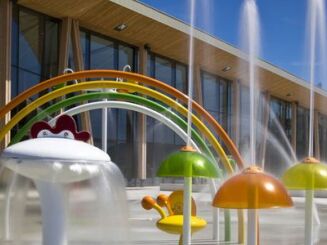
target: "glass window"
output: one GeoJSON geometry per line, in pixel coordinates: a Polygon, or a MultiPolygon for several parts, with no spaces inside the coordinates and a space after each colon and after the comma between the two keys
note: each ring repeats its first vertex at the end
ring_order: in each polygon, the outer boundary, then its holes
{"type": "Polygon", "coordinates": [[[320,159],[325,162],[327,161],[327,116],[325,115],[319,114],[319,137],[320,155],[320,159]]]}
{"type": "Polygon", "coordinates": [[[176,65],[176,88],[181,91],[186,92],[187,88],[187,67],[185,65],[177,64],[176,65]]]}
{"type": "Polygon", "coordinates": [[[27,70],[32,73],[39,74],[41,73],[41,45],[39,37],[41,30],[41,25],[39,16],[23,11],[19,11],[19,48],[18,46],[19,52],[19,60],[20,68],[27,70]]]}
{"type": "MultiPolygon", "coordinates": [[[[13,3],[12,32],[11,73],[12,78],[11,89],[12,97],[14,97],[21,93],[25,90],[49,78],[57,75],[58,67],[58,33],[59,21],[54,19],[27,9],[13,3]]],[[[23,102],[17,109],[22,108],[34,98],[32,97],[27,101],[23,102]]],[[[14,136],[16,129],[13,129],[12,134],[14,136]]],[[[23,123],[28,119],[24,119],[21,123],[23,123]]],[[[16,112],[14,110],[12,114],[13,116],[16,112]]],[[[33,115],[28,116],[32,117],[33,115]]]]}
{"type": "Polygon", "coordinates": [[[170,85],[173,85],[172,76],[173,71],[171,62],[168,60],[163,58],[157,57],[155,59],[155,72],[154,77],[159,80],[164,82],[170,85]]]}
{"type": "MultiPolygon", "coordinates": [[[[84,64],[85,69],[89,69],[90,65],[90,40],[89,33],[82,31],[80,31],[80,39],[82,52],[83,56],[84,64]]],[[[71,64],[68,65],[71,66],[71,64]]]]}
{"type": "Polygon", "coordinates": [[[268,131],[266,144],[265,159],[265,166],[267,170],[273,173],[277,176],[280,176],[287,168],[291,164],[293,164],[293,149],[290,142],[291,136],[291,115],[292,117],[291,108],[291,103],[275,98],[271,98],[270,103],[270,110],[268,126],[268,131]]]}
{"type": "Polygon", "coordinates": [[[309,145],[308,147],[309,139],[309,110],[305,108],[298,106],[297,113],[297,126],[296,147],[296,151],[298,159],[301,160],[306,157],[308,156],[308,151],[309,145]]]}
{"type": "Polygon", "coordinates": [[[134,49],[130,47],[123,45],[120,44],[118,47],[119,55],[118,59],[119,61],[118,68],[119,70],[123,70],[124,66],[129,65],[130,65],[132,69],[132,67],[134,63],[134,49]]]}
{"type": "Polygon", "coordinates": [[[48,17],[23,8],[15,4],[13,10],[12,33],[12,95],[13,97],[42,81],[57,75],[58,69],[58,22],[48,17]]]}
{"type": "MultiPolygon", "coordinates": [[[[148,67],[147,65],[148,74],[153,77],[186,93],[187,75],[187,66],[172,60],[157,55],[151,52],[148,56],[148,67]]],[[[148,129],[148,135],[147,137],[149,142],[161,143],[165,144],[169,144],[173,146],[177,145],[179,146],[185,144],[172,130],[153,119],[148,118],[148,123],[147,121],[148,129]]]]}
{"type": "Polygon", "coordinates": [[[240,152],[243,156],[247,156],[249,151],[250,139],[250,95],[248,87],[242,86],[241,85],[240,92],[240,119],[239,117],[240,125],[240,135],[239,148],[240,152]]]}
{"type": "Polygon", "coordinates": [[[229,92],[231,89],[231,83],[226,80],[211,74],[202,71],[202,82],[203,104],[204,108],[219,122],[226,131],[230,133],[228,130],[230,129],[231,113],[231,105],[230,101],[231,93],[229,92]]]}
{"type": "Polygon", "coordinates": [[[85,69],[111,69],[122,70],[125,65],[131,66],[132,70],[136,71],[135,62],[136,51],[134,47],[128,45],[112,39],[108,37],[85,30],[81,30],[80,34],[82,51],[84,60],[85,69]]]}
{"type": "Polygon", "coordinates": [[[44,61],[42,75],[47,78],[56,76],[58,73],[58,41],[53,41],[54,38],[58,40],[59,35],[58,31],[58,27],[59,28],[57,23],[52,21],[46,21],[45,24],[45,29],[44,52],[44,61]]]}
{"type": "Polygon", "coordinates": [[[178,89],[184,93],[188,92],[187,91],[187,66],[183,64],[173,60],[157,55],[153,53],[149,53],[148,55],[147,70],[148,74],[153,77],[170,85],[178,89]]]}
{"type": "Polygon", "coordinates": [[[270,107],[271,111],[269,121],[269,128],[272,133],[276,134],[280,133],[281,129],[285,134],[288,140],[292,139],[291,138],[291,104],[287,102],[274,98],[272,98],[270,103],[270,107]],[[282,128],[279,127],[280,124],[282,128]]]}
{"type": "MultiPolygon", "coordinates": [[[[108,109],[108,126],[107,130],[108,134],[108,153],[113,161],[116,162],[119,167],[130,184],[135,180],[137,172],[134,168],[137,166],[137,159],[134,153],[136,145],[131,143],[134,141],[135,127],[133,127],[133,123],[136,117],[136,113],[120,109],[108,109]]],[[[82,30],[80,35],[81,41],[81,45],[84,59],[85,69],[109,69],[122,70],[125,65],[131,66],[133,72],[136,70],[135,65],[135,58],[136,52],[134,47],[128,45],[96,33],[91,32],[87,30],[82,30]]],[[[91,111],[92,124],[92,128],[95,145],[101,148],[101,140],[102,136],[101,127],[102,110],[91,111]]]]}
{"type": "MultiPolygon", "coordinates": [[[[152,118],[147,117],[147,174],[152,185],[153,184],[158,184],[160,180],[155,175],[161,161],[165,159],[169,153],[179,149],[181,146],[185,145],[185,142],[169,128],[158,121],[152,118]]],[[[148,54],[147,70],[148,74],[153,77],[185,93],[187,89],[187,66],[178,62],[158,55],[153,53],[148,54]]]]}
{"type": "Polygon", "coordinates": [[[210,112],[216,112],[217,116],[216,120],[218,120],[218,112],[220,111],[218,98],[219,99],[220,98],[219,89],[219,81],[216,80],[216,77],[205,73],[204,72],[202,77],[203,95],[203,103],[205,108],[210,112]]]}
{"type": "Polygon", "coordinates": [[[93,35],[91,37],[90,62],[90,68],[93,69],[114,69],[115,67],[114,60],[115,62],[114,51],[114,46],[113,42],[97,36],[93,35]]]}

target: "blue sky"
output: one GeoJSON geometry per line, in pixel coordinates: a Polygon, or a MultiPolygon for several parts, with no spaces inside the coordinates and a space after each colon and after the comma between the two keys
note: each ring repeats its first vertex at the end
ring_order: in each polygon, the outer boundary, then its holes
{"type": "MultiPolygon", "coordinates": [[[[305,57],[305,46],[306,18],[307,0],[257,0],[258,9],[261,23],[261,50],[260,57],[264,60],[290,73],[307,80],[307,63],[305,57]]],[[[241,9],[243,2],[242,0],[196,0],[196,27],[207,32],[216,37],[236,47],[240,47],[239,34],[239,26],[241,13],[241,9]]],[[[188,23],[190,19],[189,14],[189,4],[188,0],[140,0],[144,3],[188,23]]]]}

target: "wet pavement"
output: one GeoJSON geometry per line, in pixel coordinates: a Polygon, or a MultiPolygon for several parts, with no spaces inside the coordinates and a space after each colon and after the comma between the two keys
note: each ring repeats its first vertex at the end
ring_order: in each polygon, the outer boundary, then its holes
{"type": "MultiPolygon", "coordinates": [[[[260,244],[267,245],[299,245],[304,244],[304,199],[300,197],[293,198],[296,207],[285,209],[280,209],[262,210],[259,212],[260,218],[260,244]]],[[[146,211],[141,207],[140,202],[145,193],[151,194],[155,197],[159,192],[159,188],[145,189],[136,189],[130,188],[128,192],[129,222],[130,235],[129,236],[132,244],[178,244],[178,236],[167,234],[157,229],[155,224],[160,215],[154,210],[146,211]]],[[[232,242],[224,242],[223,211],[220,212],[220,242],[213,240],[212,225],[212,208],[210,204],[210,195],[207,193],[195,193],[194,195],[197,205],[198,211],[197,215],[206,219],[208,223],[206,228],[193,235],[192,244],[237,244],[237,218],[236,211],[232,211],[232,242]]],[[[39,202],[36,194],[29,196],[22,228],[18,226],[18,231],[14,229],[14,233],[20,238],[13,241],[1,242],[1,245],[41,245],[41,220],[39,202]]],[[[88,204],[89,200],[87,192],[81,192],[78,208],[81,212],[80,218],[71,223],[69,234],[70,241],[68,245],[101,244],[112,244],[109,242],[105,243],[101,243],[96,230],[93,227],[92,221],[83,218],[83,215],[89,214],[92,215],[93,210],[88,209],[88,204]]],[[[316,244],[327,245],[327,198],[316,198],[316,202],[321,223],[319,225],[315,224],[314,233],[316,244]]]]}

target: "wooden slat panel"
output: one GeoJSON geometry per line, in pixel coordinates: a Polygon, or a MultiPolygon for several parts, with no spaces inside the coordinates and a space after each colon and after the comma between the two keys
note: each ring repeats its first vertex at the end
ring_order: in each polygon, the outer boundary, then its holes
{"type": "Polygon", "coordinates": [[[71,33],[72,19],[67,17],[62,20],[61,27],[60,35],[59,50],[58,72],[58,74],[63,74],[65,68],[66,69],[68,66],[69,51],[70,35],[71,33]]]}
{"type": "Polygon", "coordinates": [[[71,37],[72,43],[72,47],[74,63],[74,67],[76,71],[80,71],[84,69],[83,55],[81,47],[80,38],[80,34],[79,23],[77,20],[73,20],[72,25],[71,37]]]}
{"type": "Polygon", "coordinates": [[[201,68],[199,64],[195,64],[194,67],[194,92],[195,90],[194,96],[194,100],[198,102],[201,105],[203,105],[202,90],[201,72],[201,68]]]}
{"type": "MultiPolygon", "coordinates": [[[[80,33],[79,24],[77,20],[73,20],[72,23],[72,29],[71,34],[72,46],[74,63],[74,67],[76,71],[79,71],[84,69],[83,55],[82,52],[80,40],[80,33]]],[[[85,113],[81,113],[81,120],[82,128],[92,134],[92,129],[90,117],[90,113],[88,112],[83,112],[85,113]]],[[[93,144],[93,139],[91,136],[90,143],[93,144]]]]}
{"type": "Polygon", "coordinates": [[[88,10],[91,6],[96,5],[104,0],[70,0],[58,1],[54,0],[50,1],[36,0],[19,0],[18,3],[22,5],[27,6],[30,8],[40,10],[48,15],[57,17],[58,18],[70,17],[72,18],[80,16],[84,12],[88,11],[88,10]]]}
{"type": "MultiPolygon", "coordinates": [[[[1,18],[0,25],[0,69],[0,107],[4,106],[10,101],[11,95],[11,32],[12,6],[11,1],[7,0],[0,0],[0,14],[1,18]]],[[[10,140],[10,134],[8,133],[5,138],[0,144],[0,150],[7,146],[10,140]]],[[[0,129],[10,120],[10,114],[7,114],[4,120],[0,120],[0,129]]]]}

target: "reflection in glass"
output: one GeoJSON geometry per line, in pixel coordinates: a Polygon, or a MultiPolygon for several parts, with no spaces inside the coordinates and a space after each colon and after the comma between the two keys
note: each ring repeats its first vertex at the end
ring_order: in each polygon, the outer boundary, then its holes
{"type": "Polygon", "coordinates": [[[296,140],[296,153],[299,160],[301,160],[306,157],[308,156],[308,152],[309,132],[309,110],[302,107],[298,106],[297,113],[297,129],[300,129],[295,132],[297,133],[296,140]]]}
{"type": "Polygon", "coordinates": [[[292,161],[292,149],[290,148],[291,132],[291,124],[292,110],[291,103],[275,98],[271,98],[270,103],[270,112],[268,126],[268,130],[269,134],[267,137],[269,140],[265,143],[267,144],[265,154],[265,169],[270,172],[277,176],[281,176],[281,175],[287,168],[287,164],[290,164],[289,161],[292,161]],[[280,147],[279,149],[276,147],[280,147]]]}
{"type": "Polygon", "coordinates": [[[90,68],[93,69],[113,69],[115,68],[114,61],[114,46],[113,42],[110,41],[100,37],[93,35],[92,34],[91,38],[90,63],[90,68]]]}
{"type": "Polygon", "coordinates": [[[26,10],[14,4],[13,14],[12,31],[12,97],[35,85],[41,81],[57,75],[58,71],[58,22],[47,17],[29,10],[26,10]]]}
{"type": "Polygon", "coordinates": [[[223,79],[205,72],[202,72],[202,82],[203,104],[204,108],[218,121],[227,132],[230,128],[231,102],[230,104],[231,98],[230,99],[231,93],[228,91],[232,89],[229,81],[223,79]]]}
{"type": "Polygon", "coordinates": [[[322,114],[319,114],[319,139],[320,155],[320,159],[324,162],[326,162],[327,160],[327,116],[322,114]]]}
{"type": "Polygon", "coordinates": [[[39,38],[40,34],[40,19],[37,15],[33,15],[23,11],[19,11],[19,15],[19,64],[21,69],[27,70],[36,74],[41,74],[41,52],[42,52],[39,38]]]}
{"type": "Polygon", "coordinates": [[[158,57],[156,57],[155,60],[155,72],[154,77],[159,80],[164,82],[170,85],[173,85],[172,78],[172,74],[173,70],[172,69],[172,65],[170,61],[166,59],[158,57]]]}
{"type": "Polygon", "coordinates": [[[185,65],[177,64],[176,65],[176,85],[175,87],[179,90],[185,93],[187,92],[187,67],[185,65]]]}
{"type": "MultiPolygon", "coordinates": [[[[156,177],[156,172],[159,166],[158,164],[164,160],[167,155],[179,149],[179,148],[186,143],[178,137],[173,131],[159,122],[152,118],[147,118],[147,175],[149,184],[158,184],[161,180],[156,177]]],[[[159,56],[153,53],[148,53],[147,71],[149,75],[185,93],[187,86],[187,66],[173,60],[159,56]]],[[[170,182],[176,180],[169,180],[170,182]]]]}
{"type": "MultiPolygon", "coordinates": [[[[132,122],[136,117],[136,113],[119,109],[108,109],[108,126],[107,131],[108,140],[107,144],[108,148],[108,153],[111,157],[113,161],[117,162],[120,169],[128,181],[128,185],[134,185],[137,172],[135,168],[137,167],[137,157],[135,157],[135,149],[136,147],[134,134],[136,129],[131,126],[137,124],[132,122]]],[[[121,70],[126,65],[130,65],[133,71],[135,68],[135,50],[134,48],[101,35],[86,30],[82,30],[80,35],[82,52],[85,65],[85,69],[108,69],[121,70]]],[[[101,140],[102,136],[101,127],[101,120],[102,114],[101,110],[91,111],[92,132],[96,146],[101,147],[101,140]]]]}
{"type": "Polygon", "coordinates": [[[133,61],[134,55],[134,49],[130,47],[123,45],[119,44],[118,47],[118,59],[119,63],[118,64],[118,68],[119,70],[123,70],[124,66],[129,65],[132,67],[134,67],[131,65],[135,62],[133,61]]]}

